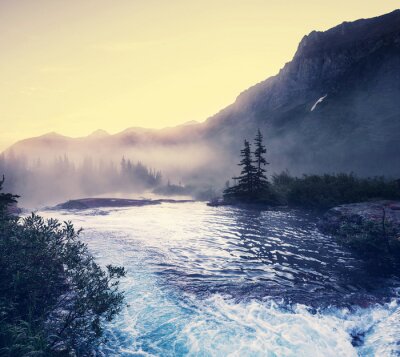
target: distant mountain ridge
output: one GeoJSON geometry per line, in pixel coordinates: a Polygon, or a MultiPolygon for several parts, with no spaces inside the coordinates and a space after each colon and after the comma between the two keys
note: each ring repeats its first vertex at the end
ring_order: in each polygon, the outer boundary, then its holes
{"type": "MultiPolygon", "coordinates": [[[[158,130],[133,128],[114,135],[99,133],[83,138],[69,138],[54,133],[18,142],[6,151],[34,158],[46,155],[62,155],[66,153],[107,155],[110,150],[120,155],[130,152],[139,154],[147,148],[169,149],[164,159],[166,165],[170,164],[184,171],[189,159],[171,154],[175,147],[181,153],[187,145],[201,151],[202,146],[215,154],[209,159],[212,164],[204,176],[223,175],[227,176],[236,169],[235,162],[244,138],[252,138],[257,128],[261,129],[266,139],[271,171],[287,169],[296,174],[316,172],[354,172],[361,175],[384,175],[400,177],[400,9],[382,16],[343,23],[325,32],[313,31],[302,39],[292,60],[283,67],[278,74],[259,83],[240,94],[235,102],[204,122],[158,130]]],[[[196,169],[196,175],[204,175],[205,165],[204,159],[196,169]]]]}

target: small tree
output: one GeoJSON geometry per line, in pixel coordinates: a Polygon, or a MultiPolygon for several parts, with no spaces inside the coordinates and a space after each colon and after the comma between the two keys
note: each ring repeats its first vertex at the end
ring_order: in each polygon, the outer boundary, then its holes
{"type": "Polygon", "coordinates": [[[255,148],[254,155],[255,159],[254,162],[256,166],[256,172],[254,176],[254,184],[257,191],[263,190],[267,186],[268,182],[266,175],[266,171],[264,167],[269,164],[266,160],[264,156],[267,151],[263,143],[263,137],[259,129],[258,130],[255,140],[255,148]]]}
{"type": "Polygon", "coordinates": [[[224,197],[227,199],[247,199],[253,196],[254,190],[255,188],[254,183],[254,179],[256,172],[256,168],[253,163],[251,152],[251,148],[250,143],[246,140],[244,140],[244,146],[241,151],[241,155],[242,159],[238,165],[242,167],[241,174],[237,177],[233,177],[233,180],[238,182],[235,186],[229,187],[224,190],[224,197]]]}
{"type": "Polygon", "coordinates": [[[241,174],[240,176],[236,178],[238,181],[239,190],[244,192],[250,195],[254,192],[255,188],[255,176],[257,172],[252,160],[251,151],[251,147],[250,143],[246,140],[244,140],[244,147],[241,151],[241,155],[242,159],[238,165],[242,167],[241,174]]]}
{"type": "Polygon", "coordinates": [[[246,140],[244,140],[244,147],[241,151],[241,160],[239,164],[242,168],[240,176],[234,178],[235,185],[224,190],[223,195],[225,200],[230,201],[246,202],[268,204],[277,204],[278,200],[276,194],[270,187],[266,174],[265,166],[269,164],[266,160],[264,155],[268,152],[263,144],[263,137],[259,129],[258,131],[255,140],[254,160],[253,161],[250,143],[246,140]]]}
{"type": "Polygon", "coordinates": [[[1,192],[3,188],[3,185],[5,180],[4,175],[0,181],[0,215],[2,215],[2,216],[8,212],[9,206],[17,203],[17,198],[20,196],[7,193],[5,193],[1,192]]]}

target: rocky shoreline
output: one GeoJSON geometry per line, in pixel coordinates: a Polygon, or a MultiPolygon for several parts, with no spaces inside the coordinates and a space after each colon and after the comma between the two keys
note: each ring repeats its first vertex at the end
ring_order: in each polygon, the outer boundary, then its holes
{"type": "Polygon", "coordinates": [[[323,215],[318,224],[318,228],[324,233],[332,235],[342,243],[348,246],[358,252],[379,269],[383,267],[393,272],[397,270],[400,265],[400,201],[375,201],[341,205],[330,209],[323,215]]]}
{"type": "Polygon", "coordinates": [[[79,210],[99,208],[116,207],[137,207],[151,205],[157,205],[163,203],[179,203],[194,202],[191,200],[185,200],[163,199],[158,199],[154,200],[148,199],[132,199],[110,198],[84,198],[80,199],[70,200],[50,208],[55,210],[62,209],[74,209],[79,210]]]}
{"type": "Polygon", "coordinates": [[[385,225],[390,226],[400,235],[400,201],[377,201],[373,202],[366,202],[341,205],[330,209],[323,215],[319,223],[319,227],[322,231],[335,234],[339,231],[344,224],[351,224],[357,226],[361,229],[368,224],[379,226],[385,225]]]}

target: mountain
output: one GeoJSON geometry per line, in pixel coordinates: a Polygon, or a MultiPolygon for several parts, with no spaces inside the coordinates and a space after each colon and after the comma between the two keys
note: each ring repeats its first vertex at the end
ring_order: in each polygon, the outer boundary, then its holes
{"type": "Polygon", "coordinates": [[[210,119],[208,125],[213,126],[213,133],[217,138],[223,132],[237,138],[239,132],[249,135],[258,127],[262,128],[269,142],[270,160],[280,159],[274,165],[281,168],[286,167],[295,173],[314,172],[353,171],[363,175],[378,175],[382,174],[400,176],[400,9],[379,17],[342,24],[324,32],[313,32],[303,38],[292,61],[286,64],[278,74],[254,86],[241,94],[234,104],[210,119]]]}
{"type": "Polygon", "coordinates": [[[156,166],[172,167],[176,171],[209,179],[213,177],[229,177],[236,169],[237,156],[244,138],[252,138],[257,128],[261,129],[266,139],[271,172],[286,169],[295,174],[318,172],[354,172],[360,175],[383,175],[400,177],[400,9],[382,16],[343,23],[325,32],[313,31],[302,39],[292,60],[283,67],[278,74],[259,83],[240,94],[235,102],[204,122],[158,130],[133,128],[114,135],[97,132],[85,138],[69,138],[53,133],[19,142],[5,152],[33,158],[67,154],[72,156],[97,155],[102,157],[130,155],[156,166]]]}
{"type": "Polygon", "coordinates": [[[110,135],[109,133],[101,129],[99,129],[91,133],[88,137],[91,138],[102,138],[106,137],[110,135]]]}

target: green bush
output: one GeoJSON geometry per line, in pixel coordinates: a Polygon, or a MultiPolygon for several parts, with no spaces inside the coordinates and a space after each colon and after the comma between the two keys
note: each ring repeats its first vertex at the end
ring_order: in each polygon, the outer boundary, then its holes
{"type": "Polygon", "coordinates": [[[291,206],[315,209],[324,209],[336,206],[342,204],[381,199],[400,199],[400,189],[397,182],[386,180],[382,177],[370,178],[359,178],[351,174],[323,175],[305,175],[299,178],[290,176],[286,171],[278,175],[274,175],[272,181],[274,189],[280,197],[281,201],[291,206]]]}
{"type": "Polygon", "coordinates": [[[88,355],[89,349],[99,342],[103,334],[103,322],[112,320],[123,306],[123,295],[119,290],[119,279],[125,275],[124,268],[109,265],[103,271],[88,251],[87,246],[78,240],[80,231],[76,231],[70,222],[61,223],[54,219],[46,220],[34,214],[22,219],[8,214],[8,206],[15,200],[15,196],[0,194],[0,356],[64,356],[73,354],[80,356],[88,355]]]}

